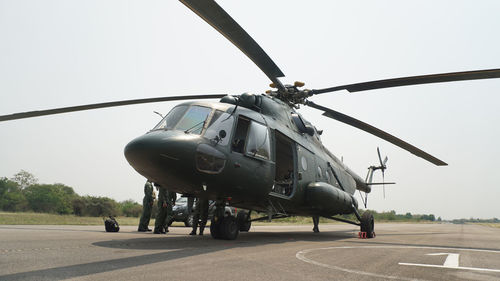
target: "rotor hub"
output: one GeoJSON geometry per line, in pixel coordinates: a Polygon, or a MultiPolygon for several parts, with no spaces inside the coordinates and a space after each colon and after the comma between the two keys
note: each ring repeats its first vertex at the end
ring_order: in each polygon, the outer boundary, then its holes
{"type": "Polygon", "coordinates": [[[286,103],[292,107],[298,108],[300,104],[306,104],[308,97],[312,96],[313,91],[308,89],[298,89],[306,84],[302,82],[297,81],[292,85],[285,84],[281,89],[276,87],[274,83],[270,84],[271,88],[278,88],[276,90],[270,90],[266,91],[266,94],[270,95],[277,98],[286,103]]]}

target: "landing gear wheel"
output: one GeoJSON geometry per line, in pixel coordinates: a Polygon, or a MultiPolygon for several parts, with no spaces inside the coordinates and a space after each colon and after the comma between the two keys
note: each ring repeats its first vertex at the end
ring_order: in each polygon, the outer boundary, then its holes
{"type": "Polygon", "coordinates": [[[362,232],[366,233],[366,238],[373,238],[375,237],[374,228],[374,220],[373,215],[369,212],[367,211],[366,213],[365,211],[361,217],[360,224],[361,222],[361,232],[364,233],[362,232]]]}
{"type": "Polygon", "coordinates": [[[221,239],[221,224],[222,220],[218,219],[215,217],[213,218],[212,218],[210,226],[210,231],[212,238],[217,239],[221,239]]]}
{"type": "Polygon", "coordinates": [[[228,217],[224,217],[217,219],[214,217],[211,222],[210,229],[211,235],[214,239],[218,239],[233,240],[237,238],[239,232],[239,228],[236,219],[232,216],[228,217]]]}
{"type": "Polygon", "coordinates": [[[248,232],[251,227],[251,221],[249,221],[248,213],[244,211],[239,211],[241,212],[238,212],[236,220],[237,220],[239,231],[244,232],[248,232]]]}
{"type": "Polygon", "coordinates": [[[184,225],[187,227],[192,227],[193,225],[194,218],[192,214],[190,214],[184,221],[184,225]]]}
{"type": "Polygon", "coordinates": [[[221,228],[220,229],[222,233],[222,238],[228,240],[233,240],[237,238],[239,232],[239,228],[236,220],[233,216],[229,216],[224,218],[221,224],[221,228]]]}

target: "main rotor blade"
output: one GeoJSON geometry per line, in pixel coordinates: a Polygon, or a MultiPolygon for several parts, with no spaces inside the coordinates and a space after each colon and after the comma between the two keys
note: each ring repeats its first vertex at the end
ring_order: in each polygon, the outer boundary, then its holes
{"type": "Polygon", "coordinates": [[[266,75],[280,90],[284,90],[284,87],[277,77],[283,77],[284,75],[280,69],[251,36],[226,12],[213,0],[179,0],[229,40],[257,65],[266,75]]]}
{"type": "Polygon", "coordinates": [[[27,118],[49,115],[79,111],[103,108],[122,106],[136,104],[152,103],[159,102],[181,100],[204,99],[208,99],[221,98],[227,95],[224,94],[212,94],[208,95],[197,95],[179,96],[163,97],[155,98],[137,99],[100,103],[83,105],[59,108],[45,110],[33,111],[12,114],[8,115],[4,115],[0,116],[0,122],[5,121],[27,118]]]}
{"type": "Polygon", "coordinates": [[[483,70],[435,74],[416,76],[379,80],[345,85],[327,88],[316,90],[312,90],[312,95],[342,90],[346,90],[350,92],[354,92],[377,89],[422,84],[446,82],[469,80],[500,78],[500,69],[491,69],[487,70],[483,70]]]}
{"type": "Polygon", "coordinates": [[[440,166],[444,166],[448,164],[431,155],[408,143],[390,134],[368,124],[359,120],[339,112],[316,104],[309,101],[305,104],[307,105],[320,110],[324,111],[323,115],[352,126],[367,132],[385,140],[410,152],[415,155],[424,159],[434,164],[440,166]]]}

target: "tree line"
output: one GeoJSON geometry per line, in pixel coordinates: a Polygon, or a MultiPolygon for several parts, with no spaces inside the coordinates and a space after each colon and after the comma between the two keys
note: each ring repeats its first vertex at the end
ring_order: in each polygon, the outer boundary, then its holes
{"type": "MultiPolygon", "coordinates": [[[[382,212],[378,212],[374,210],[364,210],[371,212],[373,216],[376,221],[412,222],[418,222],[427,221],[431,222],[438,221],[438,222],[442,221],[441,217],[436,218],[434,214],[412,214],[408,212],[404,214],[397,214],[394,210],[382,212]]],[[[355,214],[349,214],[347,215],[342,215],[343,218],[350,220],[356,220],[355,214]]]]}
{"type": "Polygon", "coordinates": [[[76,193],[72,187],[60,183],[50,184],[39,184],[37,177],[26,171],[22,170],[9,179],[5,177],[0,178],[0,210],[12,212],[33,212],[63,214],[73,214],[79,216],[90,216],[94,217],[105,216],[118,216],[137,217],[141,215],[142,211],[142,205],[132,200],[127,200],[119,202],[107,197],[85,196],[81,196],[76,193]]]}

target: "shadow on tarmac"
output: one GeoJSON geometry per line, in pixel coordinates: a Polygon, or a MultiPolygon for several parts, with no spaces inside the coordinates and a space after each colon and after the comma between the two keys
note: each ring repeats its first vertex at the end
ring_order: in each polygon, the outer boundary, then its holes
{"type": "Polygon", "coordinates": [[[229,249],[250,247],[274,244],[285,244],[291,242],[303,241],[312,242],[330,242],[353,238],[352,231],[325,231],[320,233],[304,232],[259,232],[241,233],[236,240],[218,240],[212,239],[209,233],[203,236],[189,236],[187,235],[177,236],[162,235],[161,237],[122,239],[118,239],[93,243],[92,245],[99,247],[115,249],[146,250],[162,251],[163,252],[137,256],[113,259],[95,262],[32,271],[5,275],[0,275],[0,280],[61,280],[134,267],[162,262],[205,254],[229,249]]]}

